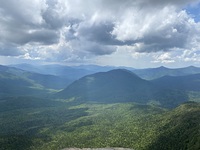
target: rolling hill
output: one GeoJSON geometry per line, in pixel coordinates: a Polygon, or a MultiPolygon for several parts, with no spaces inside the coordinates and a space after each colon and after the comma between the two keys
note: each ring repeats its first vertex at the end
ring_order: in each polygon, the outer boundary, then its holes
{"type": "Polygon", "coordinates": [[[15,95],[13,96],[20,95],[37,95],[39,96],[49,92],[49,89],[53,89],[56,90],[61,89],[67,86],[70,82],[69,80],[59,77],[51,75],[46,75],[30,72],[19,69],[13,67],[1,66],[0,64],[0,95],[3,96],[10,96],[15,95]]]}
{"type": "Polygon", "coordinates": [[[162,67],[154,68],[143,69],[139,69],[131,70],[140,77],[144,79],[151,80],[159,78],[165,76],[180,76],[196,74],[200,73],[200,68],[192,66],[187,67],[183,68],[176,68],[174,69],[168,68],[161,66],[162,67]]]}
{"type": "Polygon", "coordinates": [[[165,88],[177,89],[187,91],[200,91],[200,74],[192,74],[194,75],[177,76],[165,76],[151,81],[155,84],[160,87],[165,88]]]}
{"type": "Polygon", "coordinates": [[[168,89],[162,89],[156,86],[149,81],[142,79],[130,71],[123,69],[110,70],[112,71],[98,73],[86,76],[74,82],[62,91],[56,94],[57,97],[69,99],[74,98],[78,101],[93,101],[101,103],[104,102],[110,103],[115,102],[136,102],[146,104],[150,102],[155,101],[160,104],[167,107],[176,106],[181,103],[187,100],[187,95],[181,91],[168,89]]]}

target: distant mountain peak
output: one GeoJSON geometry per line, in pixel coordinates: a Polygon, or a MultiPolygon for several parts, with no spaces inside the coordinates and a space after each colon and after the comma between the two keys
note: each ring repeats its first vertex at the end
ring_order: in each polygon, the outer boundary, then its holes
{"type": "Polygon", "coordinates": [[[117,69],[114,69],[107,72],[118,73],[126,73],[137,76],[136,74],[135,74],[131,71],[126,69],[121,68],[117,69]]]}
{"type": "Polygon", "coordinates": [[[74,82],[65,89],[62,91],[58,93],[58,97],[66,98],[70,98],[75,97],[80,98],[85,101],[111,102],[136,101],[140,101],[141,103],[145,103],[147,99],[151,96],[154,91],[154,87],[151,83],[147,81],[142,79],[130,71],[125,69],[116,69],[106,72],[101,72],[90,75],[88,75],[74,82]],[[144,92],[146,95],[141,96],[144,92]]]}
{"type": "Polygon", "coordinates": [[[129,70],[120,68],[118,69],[114,69],[107,72],[114,73],[126,73],[137,76],[138,75],[136,75],[132,72],[129,70]]]}
{"type": "Polygon", "coordinates": [[[160,66],[160,67],[157,68],[160,69],[170,69],[164,66],[160,66]]]}
{"type": "Polygon", "coordinates": [[[106,77],[107,75],[107,77],[110,76],[120,79],[129,79],[134,80],[132,79],[137,80],[144,80],[142,79],[134,73],[132,71],[125,69],[121,69],[121,68],[119,69],[114,69],[106,72],[102,72],[96,73],[93,75],[98,75],[100,74],[106,77]]]}
{"type": "Polygon", "coordinates": [[[191,66],[193,65],[186,67],[184,68],[193,69],[197,69],[199,67],[191,66]]]}
{"type": "MultiPolygon", "coordinates": [[[[186,100],[182,96],[170,90],[166,93],[166,91],[157,86],[155,86],[152,82],[142,79],[129,70],[123,69],[116,69],[106,72],[101,72],[86,76],[74,82],[66,88],[60,92],[56,94],[56,97],[61,98],[70,99],[72,98],[80,102],[93,101],[102,103],[107,102],[105,103],[128,102],[135,102],[139,103],[146,104],[152,100],[158,101],[167,107],[171,107],[171,104],[168,103],[168,99],[172,100],[177,99],[181,99],[181,102],[186,100]],[[170,99],[168,96],[166,101],[164,94],[168,94],[169,91],[174,94],[170,94],[170,99]]],[[[173,104],[176,105],[175,101],[173,104]]]]}

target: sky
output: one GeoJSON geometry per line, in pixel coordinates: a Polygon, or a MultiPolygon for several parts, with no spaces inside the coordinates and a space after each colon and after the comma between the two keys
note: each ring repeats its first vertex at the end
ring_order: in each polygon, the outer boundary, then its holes
{"type": "Polygon", "coordinates": [[[99,65],[122,66],[127,66],[137,68],[143,68],[163,66],[177,68],[191,65],[200,67],[200,0],[107,0],[16,0],[0,0],[0,64],[14,64],[21,63],[44,64],[83,65],[92,64],[99,65]]]}

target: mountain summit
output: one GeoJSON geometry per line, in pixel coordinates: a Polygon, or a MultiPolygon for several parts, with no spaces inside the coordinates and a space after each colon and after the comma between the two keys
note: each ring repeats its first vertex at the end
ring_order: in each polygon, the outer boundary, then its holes
{"type": "MultiPolygon", "coordinates": [[[[123,69],[115,69],[117,70],[113,70],[106,72],[101,72],[86,76],[74,82],[65,89],[57,94],[58,97],[63,98],[68,98],[66,99],[74,98],[77,100],[82,101],[86,101],[105,102],[109,103],[114,102],[136,102],[144,104],[148,103],[151,101],[159,101],[159,103],[167,104],[168,99],[163,99],[166,95],[165,91],[162,90],[153,84],[149,81],[142,79],[130,71],[123,69]]],[[[186,100],[178,94],[179,96],[178,97],[176,93],[171,94],[167,93],[170,103],[177,98],[178,98],[178,102],[181,98],[182,101],[186,100]]],[[[173,92],[169,90],[168,92],[173,92]]]]}

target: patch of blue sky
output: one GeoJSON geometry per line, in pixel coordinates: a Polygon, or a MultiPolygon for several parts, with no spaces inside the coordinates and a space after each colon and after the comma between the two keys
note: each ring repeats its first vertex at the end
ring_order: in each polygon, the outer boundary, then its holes
{"type": "Polygon", "coordinates": [[[186,12],[196,21],[194,22],[200,22],[200,2],[194,5],[190,5],[185,8],[186,12]]]}

